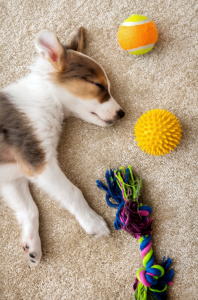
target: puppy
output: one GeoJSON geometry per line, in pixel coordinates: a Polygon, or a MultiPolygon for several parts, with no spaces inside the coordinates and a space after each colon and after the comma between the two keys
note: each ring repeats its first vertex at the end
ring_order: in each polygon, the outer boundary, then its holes
{"type": "Polygon", "coordinates": [[[8,86],[0,92],[0,185],[2,197],[6,203],[16,214],[17,219],[22,228],[22,243],[25,255],[32,264],[39,264],[42,254],[39,233],[39,227],[38,210],[29,191],[28,182],[32,182],[62,203],[67,210],[74,215],[84,230],[88,233],[97,237],[109,236],[109,230],[103,218],[91,209],[83,196],[82,192],[69,181],[59,167],[57,159],[57,147],[61,131],[61,125],[64,119],[73,116],[103,127],[108,126],[125,116],[124,112],[110,94],[110,84],[103,68],[92,59],[82,53],[84,42],[84,29],[80,28],[68,46],[62,45],[56,35],[47,31],[40,32],[36,38],[36,46],[39,56],[35,63],[31,68],[31,73],[17,82],[8,86]]]}

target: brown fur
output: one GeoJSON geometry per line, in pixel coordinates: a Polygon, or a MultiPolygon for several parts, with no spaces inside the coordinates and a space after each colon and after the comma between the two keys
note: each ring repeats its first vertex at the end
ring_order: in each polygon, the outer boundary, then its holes
{"type": "Polygon", "coordinates": [[[24,113],[19,111],[10,101],[8,95],[0,91],[0,163],[7,163],[14,162],[18,163],[21,167],[23,172],[29,175],[42,172],[45,164],[45,154],[43,150],[31,124],[27,117],[24,113]]]}
{"type": "Polygon", "coordinates": [[[82,27],[81,26],[71,41],[66,47],[68,49],[70,49],[76,51],[82,52],[83,48],[84,48],[85,38],[85,29],[82,27]]]}
{"type": "Polygon", "coordinates": [[[59,84],[76,96],[88,100],[93,99],[97,99],[101,103],[108,101],[111,97],[108,90],[108,85],[106,77],[101,67],[94,61],[86,56],[80,54],[76,51],[82,51],[84,43],[84,31],[82,27],[81,27],[76,34],[71,42],[68,46],[64,46],[59,44],[62,48],[56,62],[52,61],[52,66],[56,65],[55,70],[56,68],[57,72],[51,74],[51,79],[57,84],[59,84]]]}

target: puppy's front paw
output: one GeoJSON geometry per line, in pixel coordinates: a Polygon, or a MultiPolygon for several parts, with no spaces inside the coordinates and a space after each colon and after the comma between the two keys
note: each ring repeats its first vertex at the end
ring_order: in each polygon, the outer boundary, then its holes
{"type": "Polygon", "coordinates": [[[109,236],[110,232],[110,231],[106,223],[103,218],[96,213],[97,212],[91,211],[86,217],[83,222],[81,221],[80,223],[86,232],[96,237],[109,236]]]}
{"type": "Polygon", "coordinates": [[[39,264],[42,255],[41,248],[40,238],[41,237],[37,236],[33,238],[29,237],[30,238],[24,237],[23,240],[23,248],[26,259],[28,259],[30,263],[30,264],[35,265],[35,266],[39,264]]]}

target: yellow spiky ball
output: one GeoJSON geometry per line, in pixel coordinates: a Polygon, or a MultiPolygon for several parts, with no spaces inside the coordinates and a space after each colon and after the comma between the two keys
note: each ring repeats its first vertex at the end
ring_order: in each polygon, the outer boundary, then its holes
{"type": "Polygon", "coordinates": [[[174,151],[174,150],[178,145],[181,139],[181,135],[182,131],[181,129],[181,125],[179,121],[175,116],[175,115],[170,112],[163,109],[152,110],[145,113],[140,117],[136,123],[134,130],[135,131],[136,141],[138,142],[138,146],[144,151],[149,154],[154,155],[165,155],[166,153],[170,153],[170,150],[174,151]]]}

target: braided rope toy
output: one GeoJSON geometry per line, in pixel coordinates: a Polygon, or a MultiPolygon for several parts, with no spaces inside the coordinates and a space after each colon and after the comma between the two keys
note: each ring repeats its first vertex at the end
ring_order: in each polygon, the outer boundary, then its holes
{"type": "Polygon", "coordinates": [[[106,192],[106,202],[111,207],[117,208],[117,211],[114,226],[116,230],[123,229],[139,240],[142,259],[144,268],[140,268],[137,272],[135,281],[133,288],[135,292],[134,297],[135,300],[166,300],[167,298],[166,292],[167,286],[172,284],[171,280],[172,280],[174,273],[172,269],[168,270],[172,262],[172,261],[169,257],[166,261],[164,256],[161,266],[156,264],[154,258],[151,238],[152,230],[151,225],[153,218],[149,219],[149,216],[152,212],[152,207],[142,204],[142,197],[140,196],[142,189],[142,180],[137,177],[132,171],[131,166],[126,169],[122,167],[118,170],[107,170],[106,175],[107,186],[98,180],[96,182],[98,187],[102,189],[106,192]],[[114,199],[116,203],[111,202],[110,198],[114,199]]]}

